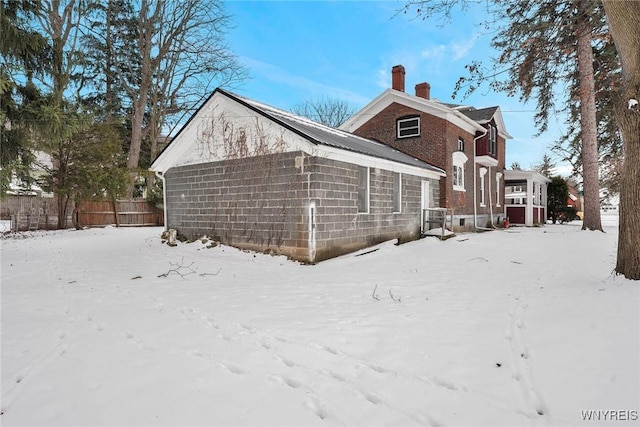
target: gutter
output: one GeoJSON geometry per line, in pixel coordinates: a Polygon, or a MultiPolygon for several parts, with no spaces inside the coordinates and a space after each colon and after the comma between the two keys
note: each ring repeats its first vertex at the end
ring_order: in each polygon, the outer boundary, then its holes
{"type": "Polygon", "coordinates": [[[163,186],[163,203],[164,227],[164,231],[168,231],[167,224],[167,204],[166,202],[167,198],[167,194],[166,181],[163,172],[155,171],[154,172],[155,176],[159,178],[162,182],[163,186]]]}

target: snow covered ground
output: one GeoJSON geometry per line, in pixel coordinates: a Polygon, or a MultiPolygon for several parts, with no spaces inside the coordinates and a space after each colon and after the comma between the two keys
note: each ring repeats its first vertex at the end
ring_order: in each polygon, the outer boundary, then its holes
{"type": "Polygon", "coordinates": [[[399,246],[387,244],[367,255],[342,257],[312,266],[298,265],[285,259],[197,242],[170,247],[160,242],[161,228],[112,228],[23,234],[29,238],[4,238],[1,243],[2,375],[1,425],[139,425],[581,425],[635,425],[640,407],[640,284],[613,275],[617,235],[615,216],[603,232],[580,232],[580,223],[462,235],[445,241],[429,238],[399,246]],[[611,409],[622,422],[610,423],[611,409]],[[600,417],[600,422],[582,419],[600,417]]]}

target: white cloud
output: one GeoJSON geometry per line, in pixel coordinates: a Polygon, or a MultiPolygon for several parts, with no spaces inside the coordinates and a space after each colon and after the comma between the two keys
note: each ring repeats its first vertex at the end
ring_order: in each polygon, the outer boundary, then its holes
{"type": "Polygon", "coordinates": [[[473,36],[467,40],[460,42],[454,42],[449,45],[449,47],[453,55],[453,60],[458,60],[466,57],[473,47],[476,41],[477,37],[473,36]]]}
{"type": "Polygon", "coordinates": [[[458,40],[452,41],[446,44],[440,44],[427,47],[421,51],[421,56],[426,59],[430,59],[440,61],[447,59],[450,59],[455,61],[466,57],[472,49],[477,39],[477,35],[473,35],[465,40],[458,40]]]}
{"type": "Polygon", "coordinates": [[[299,92],[307,92],[319,96],[327,96],[336,98],[358,105],[364,105],[370,101],[370,99],[350,90],[327,85],[292,73],[287,70],[272,64],[264,62],[247,57],[241,57],[241,59],[252,72],[261,76],[270,81],[284,84],[284,85],[298,89],[299,92]]]}
{"type": "Polygon", "coordinates": [[[434,58],[437,59],[441,59],[445,54],[447,50],[447,46],[441,44],[436,46],[435,46],[424,49],[421,53],[422,57],[426,59],[430,59],[434,58]]]}

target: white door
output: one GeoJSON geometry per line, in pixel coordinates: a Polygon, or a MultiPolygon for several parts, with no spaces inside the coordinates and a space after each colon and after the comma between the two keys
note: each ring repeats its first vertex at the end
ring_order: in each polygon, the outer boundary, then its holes
{"type": "Polygon", "coordinates": [[[430,206],[429,193],[430,195],[430,185],[429,181],[422,181],[421,192],[421,212],[420,216],[421,220],[421,231],[424,232],[428,230],[425,227],[425,209],[429,208],[430,206]]]}

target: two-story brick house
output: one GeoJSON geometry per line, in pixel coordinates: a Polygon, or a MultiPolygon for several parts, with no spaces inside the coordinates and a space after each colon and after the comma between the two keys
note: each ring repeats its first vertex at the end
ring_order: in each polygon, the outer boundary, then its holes
{"type": "Polygon", "coordinates": [[[445,103],[430,98],[430,84],[421,82],[415,86],[415,96],[405,92],[405,68],[399,64],[392,68],[392,88],[386,90],[343,124],[340,128],[357,135],[378,141],[446,171],[446,176],[440,179],[440,206],[453,209],[453,228],[458,231],[489,227],[493,224],[502,224],[504,217],[504,197],[505,141],[511,137],[506,130],[499,107],[477,109],[473,107],[445,103]]]}

